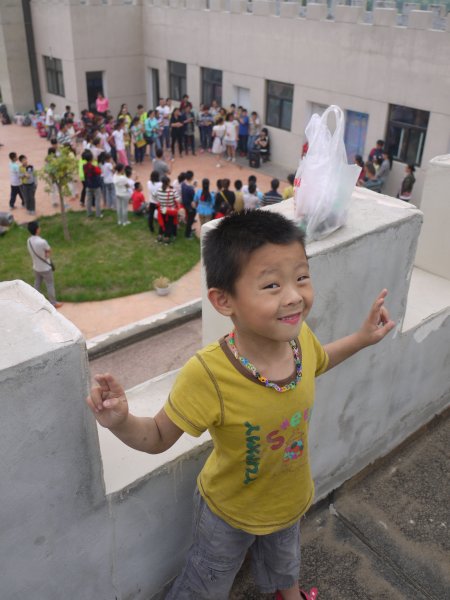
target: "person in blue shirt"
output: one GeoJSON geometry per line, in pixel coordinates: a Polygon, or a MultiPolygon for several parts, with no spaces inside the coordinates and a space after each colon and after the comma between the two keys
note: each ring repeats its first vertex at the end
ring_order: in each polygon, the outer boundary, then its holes
{"type": "Polygon", "coordinates": [[[195,237],[192,231],[192,226],[195,219],[196,211],[196,205],[194,201],[195,191],[195,182],[193,182],[194,173],[191,171],[186,171],[186,179],[181,184],[181,198],[182,204],[186,212],[186,218],[185,237],[188,239],[192,239],[195,237]]]}
{"type": "Polygon", "coordinates": [[[248,149],[249,125],[249,121],[248,112],[246,109],[242,109],[239,120],[238,139],[238,149],[241,155],[246,157],[248,149]]]}

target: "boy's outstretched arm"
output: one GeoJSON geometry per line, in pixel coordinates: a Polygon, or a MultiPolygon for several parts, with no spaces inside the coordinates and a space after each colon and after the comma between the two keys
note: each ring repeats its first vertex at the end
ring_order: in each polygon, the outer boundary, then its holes
{"type": "Polygon", "coordinates": [[[395,323],[389,319],[389,313],[384,305],[384,301],[388,291],[385,288],[379,295],[372,306],[368,316],[361,327],[358,331],[348,336],[323,346],[329,357],[328,370],[332,368],[367,346],[375,344],[382,340],[395,326],[395,323]]]}
{"type": "Polygon", "coordinates": [[[92,387],[86,401],[99,424],[108,429],[123,442],[134,449],[152,454],[162,453],[172,446],[179,438],[183,434],[183,430],[176,426],[168,417],[163,409],[153,418],[137,417],[129,413],[127,399],[123,388],[112,375],[108,374],[94,376],[98,384],[92,387]]]}

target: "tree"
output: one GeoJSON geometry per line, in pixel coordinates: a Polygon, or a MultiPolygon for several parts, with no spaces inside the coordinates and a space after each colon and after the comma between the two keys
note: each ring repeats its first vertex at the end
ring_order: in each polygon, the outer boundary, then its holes
{"type": "Polygon", "coordinates": [[[66,240],[70,240],[70,233],[68,227],[64,198],[70,195],[69,184],[74,181],[78,171],[78,163],[75,155],[73,151],[70,147],[63,147],[59,154],[54,153],[47,155],[43,168],[38,171],[38,176],[47,184],[46,191],[51,192],[54,185],[57,188],[60,202],[61,214],[64,236],[66,240]]]}

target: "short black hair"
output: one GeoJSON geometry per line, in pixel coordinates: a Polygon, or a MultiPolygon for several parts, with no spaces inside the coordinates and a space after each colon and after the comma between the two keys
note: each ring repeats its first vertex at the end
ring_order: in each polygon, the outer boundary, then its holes
{"type": "MultiPolygon", "coordinates": [[[[180,184],[184,181],[186,180],[186,173],[184,172],[182,172],[178,175],[177,179],[180,184]]],[[[161,180],[162,182],[162,179],[161,180]]]]}
{"type": "Polygon", "coordinates": [[[288,245],[297,241],[304,249],[305,245],[305,237],[303,232],[290,220],[278,213],[264,210],[253,210],[240,213],[234,213],[222,219],[217,226],[206,233],[203,245],[203,261],[205,266],[207,287],[220,289],[233,294],[235,290],[235,285],[242,272],[243,267],[252,253],[267,244],[288,245]]]}
{"type": "Polygon", "coordinates": [[[185,172],[186,176],[186,180],[191,180],[194,176],[194,172],[190,170],[189,170],[185,172]]]}
{"type": "Polygon", "coordinates": [[[163,153],[164,155],[162,148],[157,148],[156,151],[156,157],[159,158],[163,157],[163,153]]]}
{"type": "Polygon", "coordinates": [[[31,221],[33,222],[29,222],[27,226],[28,230],[31,235],[36,235],[36,233],[39,228],[39,222],[37,221],[31,221]]]}
{"type": "Polygon", "coordinates": [[[9,158],[11,161],[15,161],[17,158],[17,153],[15,152],[10,152],[9,154],[9,158]]]}
{"type": "Polygon", "coordinates": [[[242,181],[238,179],[239,180],[235,180],[234,185],[235,189],[238,191],[240,191],[242,189],[243,185],[242,181]]]}
{"type": "Polygon", "coordinates": [[[293,185],[295,180],[295,175],[294,173],[290,173],[289,175],[288,173],[287,179],[290,184],[293,185]]]}
{"type": "Polygon", "coordinates": [[[280,184],[280,182],[277,178],[273,178],[271,182],[271,186],[272,190],[277,190],[280,184]]]}

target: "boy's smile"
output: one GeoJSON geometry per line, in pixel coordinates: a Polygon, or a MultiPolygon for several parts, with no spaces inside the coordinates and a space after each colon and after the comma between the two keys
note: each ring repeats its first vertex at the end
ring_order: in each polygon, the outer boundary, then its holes
{"type": "Polygon", "coordinates": [[[239,340],[255,344],[268,344],[288,341],[298,336],[301,324],[309,312],[313,302],[313,290],[310,278],[308,262],[303,248],[300,243],[294,242],[286,245],[267,244],[251,254],[244,267],[240,276],[235,285],[235,292],[227,297],[230,316],[234,322],[239,340]]]}

